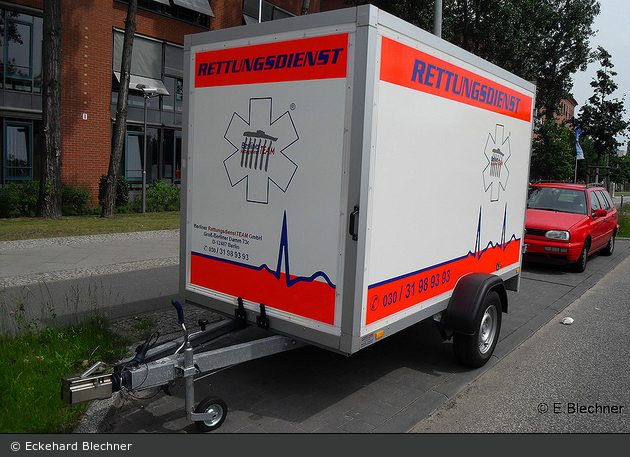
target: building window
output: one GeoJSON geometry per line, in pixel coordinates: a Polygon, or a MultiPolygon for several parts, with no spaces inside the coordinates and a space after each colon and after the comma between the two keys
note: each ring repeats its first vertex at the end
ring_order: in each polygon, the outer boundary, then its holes
{"type": "Polygon", "coordinates": [[[175,169],[174,178],[174,182],[181,182],[181,159],[182,141],[181,132],[177,132],[175,137],[174,158],[175,169]]]}
{"type": "Polygon", "coordinates": [[[143,139],[144,135],[142,133],[128,132],[127,134],[126,149],[126,162],[125,177],[131,181],[142,180],[142,171],[143,167],[142,163],[143,151],[143,139]]]}
{"type": "Polygon", "coordinates": [[[162,167],[160,179],[170,183],[177,183],[181,182],[181,151],[182,133],[180,130],[168,129],[163,129],[164,143],[164,149],[162,155],[162,167]]]}
{"type": "Polygon", "coordinates": [[[258,0],[243,0],[243,17],[246,24],[258,22],[263,22],[295,16],[295,15],[265,0],[262,1],[258,0]]]}
{"type": "MultiPolygon", "coordinates": [[[[132,182],[138,182],[142,181],[144,146],[145,135],[140,131],[141,127],[129,127],[133,131],[128,131],[125,152],[125,177],[132,182]]],[[[159,128],[147,127],[147,155],[146,178],[148,184],[159,178],[158,173],[159,139],[159,128]]]]}
{"type": "Polygon", "coordinates": [[[8,180],[17,180],[32,179],[33,168],[32,165],[33,160],[32,155],[32,126],[30,123],[10,122],[4,122],[4,146],[5,178],[8,180]]]}
{"type": "MultiPolygon", "coordinates": [[[[136,35],[133,42],[132,53],[131,73],[129,85],[129,106],[144,106],[144,99],[138,87],[138,83],[154,88],[160,96],[171,98],[163,102],[165,111],[181,111],[181,104],[183,92],[183,47],[149,37],[136,35]]],[[[112,103],[116,103],[122,56],[124,34],[121,30],[114,30],[113,41],[113,50],[112,69],[114,76],[114,83],[112,87],[112,103]]],[[[148,99],[148,109],[160,110],[159,98],[148,99]]]]}
{"type": "MultiPolygon", "coordinates": [[[[127,120],[127,136],[124,162],[120,171],[131,183],[133,189],[137,189],[142,179],[144,137],[140,123],[147,123],[147,145],[146,176],[148,185],[158,179],[168,182],[180,182],[181,138],[173,136],[182,120],[184,90],[183,83],[183,63],[184,52],[182,46],[151,37],[135,35],[133,45],[131,71],[129,86],[128,104],[130,108],[127,120]],[[138,84],[143,84],[155,90],[157,95],[146,99],[147,114],[143,111],[145,100],[138,84]]],[[[120,83],[120,67],[122,56],[123,32],[114,28],[113,41],[113,57],[112,70],[114,75],[112,89],[112,105],[116,104],[118,96],[118,87],[120,83]]]]}
{"type": "Polygon", "coordinates": [[[166,76],[164,79],[164,84],[169,93],[168,95],[162,95],[162,109],[166,111],[175,111],[181,113],[183,106],[183,81],[180,79],[166,76]]]}
{"type": "Polygon", "coordinates": [[[27,92],[41,93],[41,69],[43,26],[43,19],[38,17],[0,9],[0,42],[2,49],[0,67],[0,87],[6,89],[27,92]]]}

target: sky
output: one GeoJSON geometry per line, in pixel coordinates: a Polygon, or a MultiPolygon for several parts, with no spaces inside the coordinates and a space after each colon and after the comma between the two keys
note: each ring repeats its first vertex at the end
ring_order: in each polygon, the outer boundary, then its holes
{"type": "MultiPolygon", "coordinates": [[[[592,50],[601,45],[612,56],[611,61],[614,66],[612,70],[618,73],[612,80],[618,85],[618,89],[612,96],[620,100],[625,96],[626,120],[630,119],[630,0],[600,0],[601,13],[596,17],[593,25],[596,35],[591,38],[590,42],[592,50]]],[[[593,89],[589,84],[596,76],[596,72],[599,67],[598,63],[590,64],[586,71],[576,73],[573,78],[574,85],[572,93],[578,104],[576,108],[576,115],[582,107],[593,94],[593,89]]]]}

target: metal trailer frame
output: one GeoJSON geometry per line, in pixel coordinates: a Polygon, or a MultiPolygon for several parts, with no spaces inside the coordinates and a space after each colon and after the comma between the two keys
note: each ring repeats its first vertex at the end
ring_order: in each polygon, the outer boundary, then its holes
{"type": "Polygon", "coordinates": [[[199,402],[200,407],[212,399],[210,406],[202,407],[201,411],[195,409],[195,391],[194,386],[195,376],[204,373],[213,373],[230,366],[305,346],[307,344],[293,338],[275,334],[243,342],[206,350],[205,347],[213,344],[228,336],[250,328],[242,317],[225,319],[207,327],[201,322],[202,330],[190,335],[184,323],[183,311],[181,306],[175,299],[172,303],[177,310],[183,337],[152,348],[149,341],[138,347],[136,356],[121,361],[114,366],[113,371],[95,373],[101,365],[100,361],[81,374],[62,379],[62,400],[69,405],[86,401],[109,398],[117,391],[139,391],[158,387],[164,389],[167,394],[174,394],[183,382],[185,390],[185,411],[187,419],[195,423],[203,431],[213,430],[221,425],[227,414],[227,407],[222,400],[210,397],[199,402]]]}

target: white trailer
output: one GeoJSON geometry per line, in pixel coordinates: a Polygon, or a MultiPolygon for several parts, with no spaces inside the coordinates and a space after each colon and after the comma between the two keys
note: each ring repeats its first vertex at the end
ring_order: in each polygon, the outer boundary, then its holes
{"type": "MultiPolygon", "coordinates": [[[[198,34],[186,37],[181,230],[180,293],[184,301],[213,310],[243,324],[262,327],[284,341],[312,344],[349,355],[422,320],[433,317],[444,337],[453,337],[454,352],[466,365],[481,366],[490,358],[499,336],[502,312],[507,312],[507,289],[518,290],[523,239],[535,89],[534,85],[368,4],[354,8],[198,34]]],[[[208,430],[221,423],[226,405],[217,399],[205,401],[192,413],[192,379],[186,407],[190,418],[208,430]]],[[[173,356],[173,370],[149,382],[146,370],[142,370],[143,386],[156,385],[200,368],[210,356],[190,353],[188,363],[173,356]]],[[[115,383],[136,385],[128,373],[115,383]]]]}
{"type": "Polygon", "coordinates": [[[263,305],[270,329],[349,355],[407,326],[445,310],[460,279],[473,272],[496,276],[513,288],[518,286],[532,130],[533,85],[369,5],[365,7],[189,36],[186,45],[187,67],[183,175],[186,192],[182,208],[181,292],[185,300],[233,316],[240,296],[252,323],[263,305]]]}

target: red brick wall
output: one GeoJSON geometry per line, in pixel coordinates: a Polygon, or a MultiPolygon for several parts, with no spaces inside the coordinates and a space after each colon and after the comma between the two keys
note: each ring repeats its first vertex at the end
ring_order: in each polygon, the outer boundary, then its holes
{"type": "Polygon", "coordinates": [[[13,0],[13,3],[21,4],[22,5],[39,9],[43,9],[43,0],[13,0]]]}
{"type": "MultiPolygon", "coordinates": [[[[63,40],[62,87],[62,122],[63,154],[62,179],[64,183],[87,189],[96,201],[98,194],[98,184],[101,176],[107,173],[111,146],[111,115],[110,111],[112,68],[112,30],[114,26],[124,30],[127,6],[113,0],[63,0],[62,5],[63,40]]],[[[137,13],[137,33],[162,39],[183,45],[184,35],[199,32],[205,29],[140,9],[137,13]]]]}
{"type": "Polygon", "coordinates": [[[211,7],[215,17],[210,19],[210,29],[215,30],[238,26],[242,25],[242,2],[232,1],[234,2],[221,1],[223,2],[211,1],[211,7]]]}

